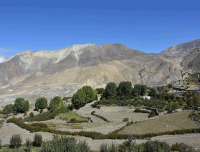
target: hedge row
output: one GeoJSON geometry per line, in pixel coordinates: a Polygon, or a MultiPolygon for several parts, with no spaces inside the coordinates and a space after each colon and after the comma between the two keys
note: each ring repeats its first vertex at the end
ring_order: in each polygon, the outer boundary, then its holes
{"type": "Polygon", "coordinates": [[[104,117],[96,114],[95,113],[91,113],[91,115],[93,115],[107,122],[112,122],[110,121],[104,117]]]}
{"type": "MultiPolygon", "coordinates": [[[[100,133],[94,132],[83,132],[85,131],[77,132],[70,132],[57,130],[43,127],[40,126],[42,125],[36,125],[26,124],[19,119],[17,118],[12,118],[8,120],[7,119],[7,123],[13,122],[14,123],[20,127],[27,130],[31,132],[39,132],[39,131],[52,133],[57,134],[65,135],[82,136],[89,137],[95,139],[126,139],[128,138],[128,134],[120,134],[112,133],[105,135],[100,133]]],[[[200,128],[192,128],[194,129],[189,129],[177,130],[165,132],[157,133],[152,133],[140,135],[133,135],[134,137],[138,139],[142,139],[149,138],[162,135],[174,135],[179,134],[196,133],[200,133],[200,128]]]]}

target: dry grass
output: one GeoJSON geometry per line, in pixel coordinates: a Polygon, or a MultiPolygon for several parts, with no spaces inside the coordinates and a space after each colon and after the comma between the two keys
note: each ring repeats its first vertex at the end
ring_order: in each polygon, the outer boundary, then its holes
{"type": "Polygon", "coordinates": [[[148,114],[146,113],[139,113],[123,112],[98,112],[95,114],[97,114],[104,117],[109,120],[113,122],[122,122],[124,118],[129,118],[129,120],[134,122],[137,121],[142,121],[148,119],[148,114]]]}
{"type": "Polygon", "coordinates": [[[197,122],[191,120],[188,116],[191,111],[181,111],[183,112],[179,112],[171,114],[164,115],[156,118],[141,122],[136,123],[126,127],[122,130],[118,132],[121,134],[140,134],[153,133],[157,133],[161,132],[177,130],[182,129],[196,128],[200,127],[200,125],[196,123],[197,122]]]}

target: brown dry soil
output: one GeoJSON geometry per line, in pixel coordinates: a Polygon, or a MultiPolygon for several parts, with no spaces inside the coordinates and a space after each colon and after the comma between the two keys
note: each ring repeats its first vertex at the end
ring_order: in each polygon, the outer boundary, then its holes
{"type": "Polygon", "coordinates": [[[170,131],[182,129],[197,128],[199,128],[200,126],[198,123],[188,118],[188,116],[191,111],[187,110],[187,111],[178,112],[170,114],[168,114],[158,117],[153,118],[142,122],[138,122],[125,127],[123,130],[119,131],[119,134],[139,134],[156,133],[170,131]]]}

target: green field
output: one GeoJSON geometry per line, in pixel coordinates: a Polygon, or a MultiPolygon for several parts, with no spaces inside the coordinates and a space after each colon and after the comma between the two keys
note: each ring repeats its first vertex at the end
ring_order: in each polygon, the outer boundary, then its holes
{"type": "Polygon", "coordinates": [[[60,114],[56,116],[64,119],[66,118],[69,119],[76,118],[78,120],[88,120],[84,118],[82,118],[82,117],[75,114],[75,112],[71,111],[64,113],[60,113],[60,114]]]}

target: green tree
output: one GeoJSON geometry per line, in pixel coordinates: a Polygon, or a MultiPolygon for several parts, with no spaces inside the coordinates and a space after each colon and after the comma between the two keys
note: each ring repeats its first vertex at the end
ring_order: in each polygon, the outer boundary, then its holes
{"type": "Polygon", "coordinates": [[[107,84],[105,89],[104,96],[106,98],[111,97],[116,95],[117,91],[117,87],[115,83],[113,82],[111,82],[107,84]]]}
{"type": "Polygon", "coordinates": [[[45,97],[41,97],[37,99],[35,105],[35,109],[38,109],[36,110],[41,109],[45,109],[47,106],[47,99],[45,97]]]}
{"type": "Polygon", "coordinates": [[[29,111],[30,105],[29,101],[28,100],[24,100],[22,103],[22,110],[21,108],[22,111],[20,112],[24,112],[22,113],[29,111]]]}
{"type": "Polygon", "coordinates": [[[147,86],[145,85],[139,84],[135,84],[133,90],[133,94],[132,92],[133,95],[138,97],[140,94],[140,96],[144,96],[147,92],[147,86]]]}
{"type": "Polygon", "coordinates": [[[131,95],[132,87],[132,83],[129,81],[122,81],[124,82],[120,82],[119,87],[117,89],[117,94],[120,96],[130,96],[131,95]]]}
{"type": "Polygon", "coordinates": [[[5,114],[9,114],[14,112],[14,105],[12,104],[8,104],[10,105],[6,105],[3,110],[4,115],[5,114]]]}
{"type": "Polygon", "coordinates": [[[25,100],[22,98],[18,98],[15,100],[14,107],[14,111],[18,113],[22,111],[23,111],[22,102],[25,100]]]}
{"type": "Polygon", "coordinates": [[[49,108],[51,112],[52,112],[63,107],[64,105],[62,98],[59,96],[55,96],[51,101],[49,105],[49,108]]]}
{"type": "Polygon", "coordinates": [[[157,93],[156,88],[150,88],[149,95],[149,96],[154,97],[158,94],[157,93]]]}
{"type": "Polygon", "coordinates": [[[79,109],[79,108],[84,106],[86,104],[85,97],[86,96],[83,90],[82,89],[78,89],[76,93],[73,95],[72,100],[72,106],[77,109],[79,109]]]}
{"type": "Polygon", "coordinates": [[[98,91],[98,94],[103,94],[105,90],[104,88],[96,88],[98,89],[94,89],[98,91]]]}
{"type": "Polygon", "coordinates": [[[85,102],[88,103],[92,102],[94,99],[94,94],[93,90],[91,86],[83,86],[82,89],[85,95],[85,102]]]}

